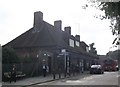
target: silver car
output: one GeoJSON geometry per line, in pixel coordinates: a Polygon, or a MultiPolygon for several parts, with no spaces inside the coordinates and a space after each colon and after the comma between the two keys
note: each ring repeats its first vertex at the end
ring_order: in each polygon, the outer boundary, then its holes
{"type": "Polygon", "coordinates": [[[104,74],[104,71],[101,65],[92,65],[90,68],[90,74],[104,74]]]}

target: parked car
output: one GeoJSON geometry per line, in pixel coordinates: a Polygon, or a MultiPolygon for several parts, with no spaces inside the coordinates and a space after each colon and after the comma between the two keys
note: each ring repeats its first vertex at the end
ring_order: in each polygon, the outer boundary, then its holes
{"type": "Polygon", "coordinates": [[[117,72],[119,69],[118,64],[116,67],[117,72]]]}
{"type": "Polygon", "coordinates": [[[104,74],[104,71],[101,65],[92,65],[90,68],[90,74],[104,74]]]}

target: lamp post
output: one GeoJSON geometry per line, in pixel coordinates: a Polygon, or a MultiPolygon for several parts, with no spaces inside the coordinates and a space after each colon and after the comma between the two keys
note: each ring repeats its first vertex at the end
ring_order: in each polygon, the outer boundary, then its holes
{"type": "Polygon", "coordinates": [[[61,52],[61,53],[64,57],[64,75],[66,78],[66,73],[67,69],[65,68],[67,68],[66,63],[66,49],[62,49],[61,52]]]}
{"type": "Polygon", "coordinates": [[[38,69],[39,65],[39,54],[36,55],[38,56],[36,56],[38,61],[37,64],[37,75],[39,75],[39,67],[38,69]]]}
{"type": "Polygon", "coordinates": [[[55,79],[56,67],[56,63],[55,65],[56,61],[55,62],[57,55],[56,50],[53,51],[54,54],[52,56],[52,65],[51,72],[52,70],[53,79],[55,79]]]}
{"type": "Polygon", "coordinates": [[[67,50],[66,49],[62,49],[62,53],[64,56],[64,64],[65,76],[66,78],[66,74],[69,74],[70,76],[70,70],[69,72],[70,66],[70,62],[68,61],[70,61],[69,57],[69,53],[65,51],[67,50]]]}

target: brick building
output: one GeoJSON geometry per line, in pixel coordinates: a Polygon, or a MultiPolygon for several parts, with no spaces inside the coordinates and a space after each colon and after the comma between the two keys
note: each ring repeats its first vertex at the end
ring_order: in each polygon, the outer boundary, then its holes
{"type": "Polygon", "coordinates": [[[48,23],[43,20],[43,13],[39,11],[34,13],[34,22],[33,27],[13,40],[6,44],[5,46],[9,46],[15,49],[15,50],[19,57],[24,58],[31,57],[29,58],[34,58],[34,60],[38,62],[35,63],[39,66],[38,67],[36,67],[41,69],[43,64],[45,64],[49,66],[50,72],[54,71],[53,70],[57,71],[59,70],[64,71],[64,70],[69,73],[72,67],[72,66],[76,66],[83,67],[85,71],[86,70],[87,70],[91,64],[95,62],[94,59],[95,61],[98,57],[89,53],[88,49],[85,48],[89,46],[87,46],[84,41],[84,43],[80,41],[80,35],[76,35],[76,36],[71,35],[71,27],[69,26],[65,27],[63,32],[62,27],[62,21],[60,20],[54,22],[54,25],[52,25],[48,23]]]}

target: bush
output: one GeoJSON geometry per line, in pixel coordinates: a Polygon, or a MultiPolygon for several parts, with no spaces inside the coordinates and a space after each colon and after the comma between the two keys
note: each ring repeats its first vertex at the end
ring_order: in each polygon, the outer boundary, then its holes
{"type": "Polygon", "coordinates": [[[3,47],[2,52],[2,63],[6,64],[15,63],[19,63],[20,61],[20,60],[16,53],[14,49],[10,47],[3,47]]]}
{"type": "Polygon", "coordinates": [[[21,62],[24,63],[33,63],[38,61],[34,59],[36,58],[27,57],[23,57],[25,58],[21,58],[21,62]]]}

